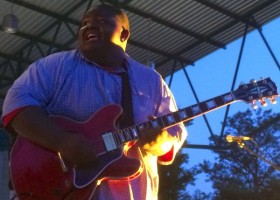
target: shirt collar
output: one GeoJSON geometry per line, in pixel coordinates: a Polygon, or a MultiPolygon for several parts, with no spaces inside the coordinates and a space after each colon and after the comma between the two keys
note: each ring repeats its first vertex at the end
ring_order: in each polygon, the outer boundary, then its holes
{"type": "Polygon", "coordinates": [[[83,59],[87,62],[97,67],[110,72],[113,73],[119,74],[120,73],[128,72],[130,67],[130,59],[131,59],[129,55],[126,52],[125,55],[124,62],[124,66],[120,69],[116,71],[112,71],[106,70],[106,69],[95,62],[88,59],[84,56],[80,50],[78,50],[80,54],[82,59],[83,59]]]}

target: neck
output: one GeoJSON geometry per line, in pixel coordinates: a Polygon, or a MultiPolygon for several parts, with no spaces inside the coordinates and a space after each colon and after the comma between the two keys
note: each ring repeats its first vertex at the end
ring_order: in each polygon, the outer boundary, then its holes
{"type": "Polygon", "coordinates": [[[122,48],[116,48],[112,47],[114,48],[105,48],[99,49],[93,52],[94,51],[89,52],[85,51],[82,51],[83,55],[89,60],[96,63],[102,67],[106,69],[113,70],[119,69],[119,68],[123,67],[123,63],[125,58],[125,53],[122,48]]]}

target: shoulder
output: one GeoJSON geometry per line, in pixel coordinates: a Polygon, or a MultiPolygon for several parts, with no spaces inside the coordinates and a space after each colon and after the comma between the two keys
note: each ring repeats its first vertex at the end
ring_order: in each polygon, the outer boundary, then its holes
{"type": "Polygon", "coordinates": [[[38,62],[43,62],[56,63],[67,62],[71,62],[80,58],[80,55],[78,50],[69,50],[71,51],[66,51],[54,53],[38,60],[38,62]]]}
{"type": "Polygon", "coordinates": [[[36,70],[54,73],[57,72],[66,71],[72,68],[76,68],[75,67],[78,63],[80,59],[80,56],[79,51],[75,50],[70,50],[72,51],[67,51],[55,53],[39,59],[29,66],[29,69],[32,70],[36,70]]]}
{"type": "Polygon", "coordinates": [[[145,65],[134,60],[130,58],[127,59],[129,63],[130,69],[131,70],[133,75],[139,77],[137,78],[146,79],[150,81],[157,81],[161,82],[162,78],[160,74],[153,69],[145,65]]]}

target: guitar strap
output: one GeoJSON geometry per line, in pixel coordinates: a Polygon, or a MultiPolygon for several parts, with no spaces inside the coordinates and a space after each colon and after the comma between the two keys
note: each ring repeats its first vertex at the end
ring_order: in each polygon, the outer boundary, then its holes
{"type": "Polygon", "coordinates": [[[121,129],[134,125],[133,105],[132,100],[132,96],[131,87],[129,79],[129,75],[127,71],[122,73],[121,72],[122,82],[122,101],[123,115],[119,124],[121,129]]]}

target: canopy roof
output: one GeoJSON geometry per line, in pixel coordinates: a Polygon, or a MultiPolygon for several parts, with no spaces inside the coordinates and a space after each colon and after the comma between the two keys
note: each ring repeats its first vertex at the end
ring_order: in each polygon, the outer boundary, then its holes
{"type": "Polygon", "coordinates": [[[76,38],[76,34],[82,14],[90,7],[99,4],[103,2],[122,7],[128,14],[130,19],[131,33],[131,37],[129,41],[127,52],[133,58],[143,63],[153,62],[157,71],[164,77],[170,75],[184,66],[191,65],[199,59],[220,48],[226,48],[226,45],[236,39],[240,38],[244,33],[245,27],[248,26],[248,31],[258,28],[279,16],[280,14],[280,1],[273,0],[163,0],[88,0],[2,0],[0,3],[0,19],[12,12],[19,18],[19,29],[17,33],[13,34],[4,33],[2,25],[0,25],[0,93],[1,97],[0,102],[1,107],[7,90],[13,82],[24,70],[28,65],[38,59],[54,52],[72,49],[77,46],[76,38]]]}

